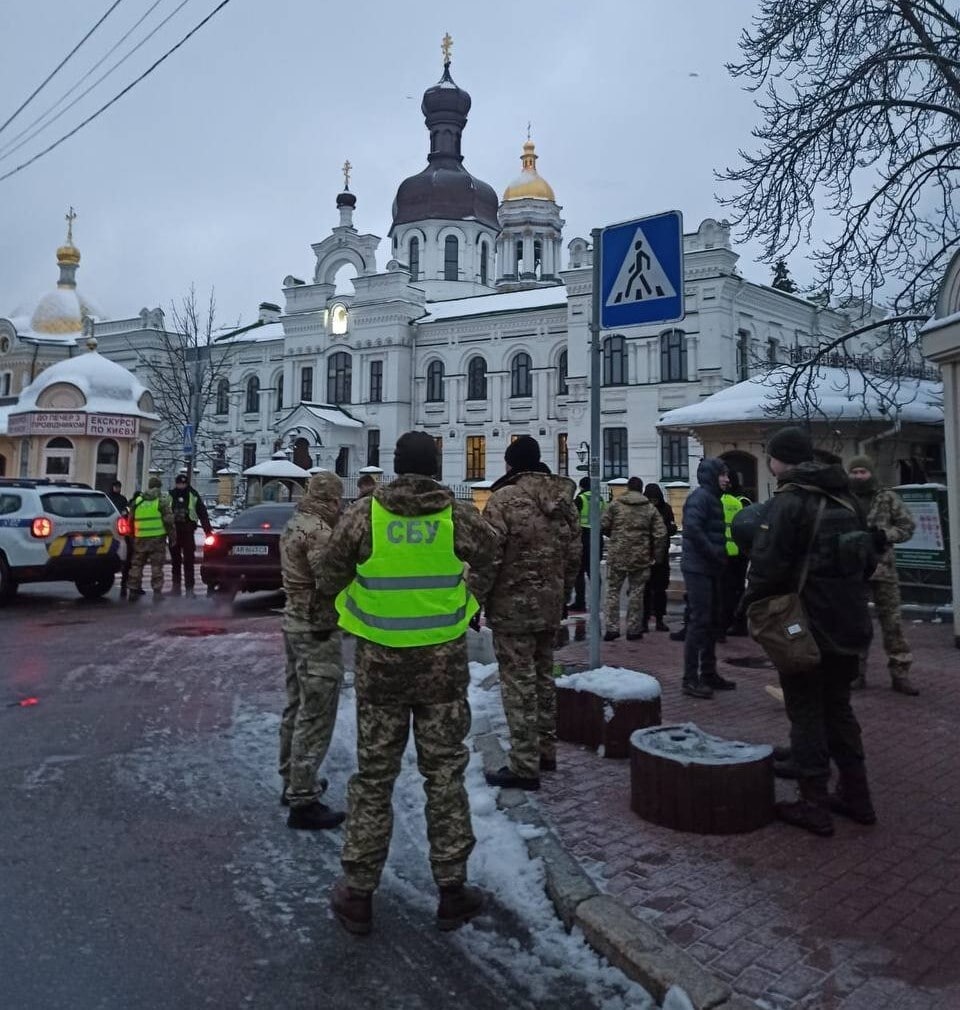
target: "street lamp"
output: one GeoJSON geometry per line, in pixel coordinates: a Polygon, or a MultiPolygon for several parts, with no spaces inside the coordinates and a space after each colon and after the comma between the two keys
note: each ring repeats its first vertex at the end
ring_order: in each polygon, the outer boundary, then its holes
{"type": "Polygon", "coordinates": [[[576,454],[579,462],[578,470],[587,470],[588,468],[587,464],[590,454],[590,444],[586,441],[582,441],[576,450],[576,454]]]}

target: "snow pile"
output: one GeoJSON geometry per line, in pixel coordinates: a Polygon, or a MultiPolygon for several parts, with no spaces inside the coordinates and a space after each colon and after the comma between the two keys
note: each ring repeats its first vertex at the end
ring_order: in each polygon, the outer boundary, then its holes
{"type": "Polygon", "coordinates": [[[557,687],[596,694],[612,702],[623,701],[651,701],[661,697],[660,683],[652,675],[617,667],[603,666],[594,670],[566,675],[555,680],[557,687]]]}
{"type": "Polygon", "coordinates": [[[635,731],[631,736],[631,745],[646,752],[687,764],[724,765],[760,760],[772,754],[772,746],[764,744],[751,744],[723,739],[704,732],[692,723],[651,727],[635,731]]]}

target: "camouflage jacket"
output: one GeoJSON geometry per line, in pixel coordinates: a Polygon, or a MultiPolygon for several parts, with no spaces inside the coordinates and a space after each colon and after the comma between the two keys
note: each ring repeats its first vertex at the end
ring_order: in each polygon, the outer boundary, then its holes
{"type": "MultiPolygon", "coordinates": [[[[345,510],[327,547],[318,580],[320,592],[336,595],[354,579],[357,567],[368,559],[372,553],[371,502],[374,498],[386,509],[398,515],[413,516],[434,513],[452,505],[455,553],[467,566],[467,584],[482,605],[493,579],[493,566],[496,555],[496,538],[473,505],[456,500],[449,489],[430,478],[417,475],[401,475],[389,484],[377,487],[372,495],[358,499],[345,510]]],[[[417,692],[422,703],[450,699],[450,691],[465,691],[468,676],[466,662],[465,635],[457,640],[439,645],[397,649],[368,642],[358,643],[356,666],[356,687],[358,695],[387,702],[394,697],[409,701],[411,691],[417,692]],[[420,675],[429,672],[425,679],[420,675]]]]}
{"type": "Polygon", "coordinates": [[[283,614],[283,628],[288,631],[318,630],[329,631],[337,628],[338,616],[331,596],[321,594],[317,588],[317,577],[321,569],[326,548],[339,514],[339,502],[304,496],[280,536],[280,550],[283,584],[286,595],[286,603],[283,614]]]}
{"type": "MultiPolygon", "coordinates": [[[[869,527],[875,527],[883,531],[886,536],[888,544],[881,554],[871,581],[896,581],[898,577],[895,565],[894,544],[908,541],[913,535],[915,528],[915,522],[909,510],[900,497],[891,489],[877,486],[872,498],[859,492],[853,481],[850,486],[855,489],[858,498],[867,509],[867,523],[869,527]]],[[[869,489],[869,481],[865,487],[869,489]]]]}
{"type": "Polygon", "coordinates": [[[496,579],[485,606],[486,617],[495,632],[512,634],[551,630],[557,627],[562,619],[564,605],[574,585],[580,564],[582,547],[578,513],[572,503],[577,486],[568,478],[541,473],[529,472],[520,474],[490,495],[483,517],[498,535],[496,579]]]}
{"type": "Polygon", "coordinates": [[[617,566],[631,571],[648,567],[666,560],[668,545],[667,529],[656,507],[640,491],[627,491],[612,503],[602,516],[601,527],[603,534],[609,537],[608,555],[617,566]]]}

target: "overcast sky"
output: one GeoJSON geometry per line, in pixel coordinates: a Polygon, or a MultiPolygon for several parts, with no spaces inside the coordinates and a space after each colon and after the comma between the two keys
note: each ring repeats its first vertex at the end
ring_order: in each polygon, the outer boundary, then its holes
{"type": "MultiPolygon", "coordinates": [[[[282,302],[281,285],[286,274],[312,279],[312,243],[322,240],[338,221],[335,202],[346,157],[352,162],[357,228],[386,238],[397,184],[426,165],[428,139],[419,106],[423,91],[442,75],[440,41],[446,30],[454,37],[452,76],[474,99],[463,143],[466,167],[500,192],[516,174],[529,119],[540,167],[563,208],[565,244],[590,228],[670,208],[680,208],[688,232],[706,217],[722,218],[713,171],[733,162],[758,118],[751,99],[722,67],[737,55],[737,37],[758,6],[757,0],[678,0],[674,4],[617,0],[466,4],[361,0],[338,4],[297,0],[232,0],[212,21],[113,107],[54,151],[0,184],[0,316],[9,314],[56,284],[55,249],[64,239],[67,207],[78,210],[73,238],[83,254],[77,286],[114,319],[179,298],[193,282],[202,295],[214,287],[222,323],[250,320],[260,300],[282,302]]],[[[155,1],[123,0],[103,25],[15,120],[0,133],[0,176],[52,142],[117,93],[216,6],[218,0],[191,0],[136,54],[42,134],[12,153],[4,149],[99,60],[155,1]]],[[[5,120],[105,12],[113,0],[6,1],[0,5],[0,123],[5,120]]],[[[159,0],[151,16],[68,100],[72,100],[183,0],[159,0]]],[[[750,279],[767,282],[771,273],[742,248],[741,270],[750,279]]],[[[807,266],[800,259],[790,264],[797,280],[808,280],[807,266]]],[[[390,257],[386,240],[377,254],[381,271],[390,257]]]]}

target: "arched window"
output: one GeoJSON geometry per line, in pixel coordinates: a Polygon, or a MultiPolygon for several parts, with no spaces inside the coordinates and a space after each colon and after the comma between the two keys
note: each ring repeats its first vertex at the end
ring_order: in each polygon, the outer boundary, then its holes
{"type": "Polygon", "coordinates": [[[419,279],[420,267],[420,244],[418,236],[410,239],[409,248],[409,267],[412,281],[416,281],[419,279]]]}
{"type": "Polygon", "coordinates": [[[328,359],[327,399],[330,404],[350,404],[352,397],[352,358],[347,352],[337,352],[328,359]]]}
{"type": "Polygon", "coordinates": [[[217,415],[226,415],[229,411],[229,401],[230,385],[228,380],[224,378],[220,380],[217,387],[216,400],[216,409],[215,411],[217,415]]]}
{"type": "Polygon", "coordinates": [[[97,446],[95,481],[95,489],[106,492],[110,490],[112,483],[116,480],[118,475],[119,445],[114,439],[103,439],[97,446]]]}
{"type": "Polygon", "coordinates": [[[558,358],[558,395],[567,395],[569,391],[567,382],[568,370],[568,354],[567,350],[562,350],[558,358]]]}
{"type": "Polygon", "coordinates": [[[468,365],[467,400],[487,400],[487,367],[485,359],[480,356],[474,356],[469,360],[468,365]]]}
{"type": "Polygon", "coordinates": [[[677,329],[672,329],[660,335],[661,357],[661,370],[660,378],[662,382],[676,382],[687,381],[687,351],[684,331],[677,329]]]}
{"type": "Polygon", "coordinates": [[[603,343],[602,352],[603,369],[602,378],[602,385],[607,386],[626,385],[628,381],[626,339],[621,335],[614,335],[606,338],[603,343]]]}
{"type": "Polygon", "coordinates": [[[48,441],[44,450],[44,475],[49,477],[62,478],[67,478],[71,476],[74,453],[73,443],[65,437],[56,437],[48,441]]]}
{"type": "Polygon", "coordinates": [[[532,397],[532,360],[528,354],[521,352],[515,356],[511,364],[511,397],[532,397]]]}
{"type": "Polygon", "coordinates": [[[459,280],[459,245],[457,237],[450,235],[445,239],[444,252],[444,280],[451,281],[459,280]]]}
{"type": "Polygon", "coordinates": [[[480,272],[479,270],[480,282],[483,286],[488,284],[488,248],[486,243],[481,243],[480,250],[480,272]]]}
{"type": "Polygon", "coordinates": [[[434,360],[429,365],[427,369],[426,382],[426,402],[442,402],[444,399],[444,366],[442,361],[438,360],[434,360]]]}
{"type": "Polygon", "coordinates": [[[276,409],[278,410],[282,409],[284,400],[284,377],[282,373],[280,373],[276,382],[276,409]]]}
{"type": "Polygon", "coordinates": [[[255,413],[259,412],[260,406],[260,385],[259,378],[255,375],[249,377],[246,384],[245,409],[245,413],[255,413]]]}

